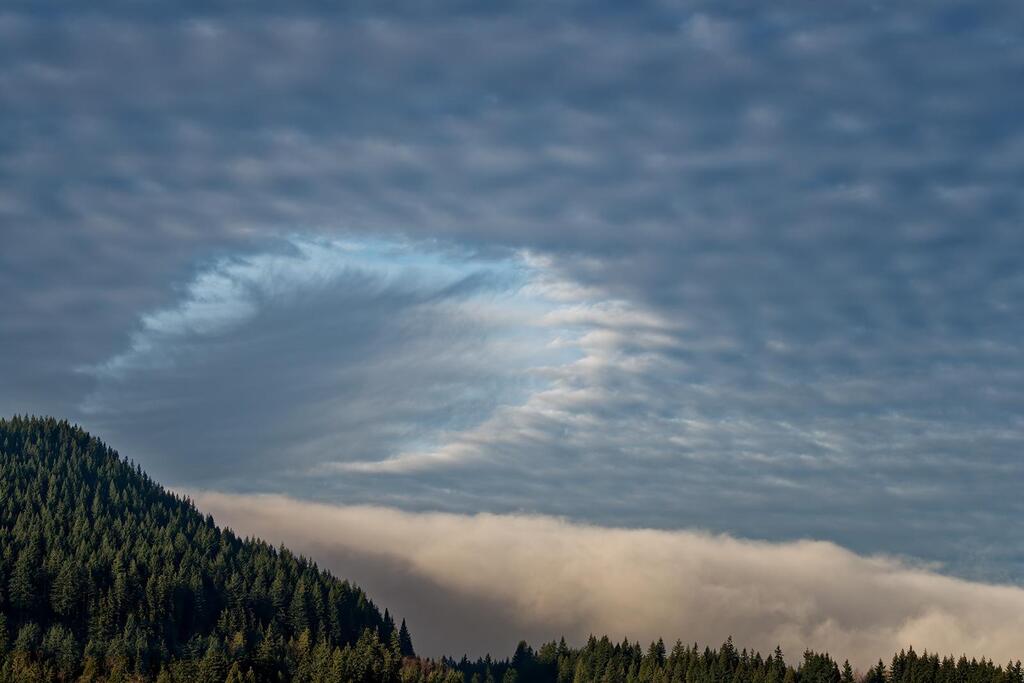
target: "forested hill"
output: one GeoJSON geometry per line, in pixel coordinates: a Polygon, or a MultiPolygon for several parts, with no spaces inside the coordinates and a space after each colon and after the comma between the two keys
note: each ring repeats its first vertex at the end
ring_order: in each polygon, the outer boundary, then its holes
{"type": "Polygon", "coordinates": [[[731,638],[717,650],[678,643],[668,650],[660,639],[644,650],[639,644],[592,637],[579,649],[551,641],[535,651],[523,641],[509,660],[427,660],[416,657],[404,621],[397,627],[386,610],[383,615],[360,589],[321,570],[311,561],[219,528],[187,500],[168,492],[95,438],[67,422],[38,418],[0,419],[0,683],[39,681],[198,683],[298,682],[304,683],[1024,683],[1020,661],[1000,666],[990,661],[903,652],[859,675],[827,655],[807,651],[795,664],[788,664],[779,649],[767,656],[734,648],[731,638]]]}
{"type": "Polygon", "coordinates": [[[290,680],[325,681],[443,680],[446,671],[414,657],[409,632],[380,611],[359,588],[324,571],[311,562],[258,540],[245,540],[215,526],[212,517],[201,515],[189,501],[170,493],[80,428],[49,418],[0,418],[0,681],[59,680],[110,681],[152,680],[211,683],[290,680]]]}

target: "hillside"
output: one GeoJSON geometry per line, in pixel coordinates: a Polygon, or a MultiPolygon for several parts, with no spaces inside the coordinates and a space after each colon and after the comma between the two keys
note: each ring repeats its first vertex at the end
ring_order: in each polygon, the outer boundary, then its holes
{"type": "Polygon", "coordinates": [[[187,500],[170,493],[108,447],[79,428],[55,419],[15,418],[0,423],[0,681],[53,680],[113,681],[146,680],[198,682],[304,680],[439,680],[445,672],[413,657],[413,645],[403,621],[400,628],[357,587],[318,568],[313,562],[255,539],[243,539],[218,527],[187,500]]]}

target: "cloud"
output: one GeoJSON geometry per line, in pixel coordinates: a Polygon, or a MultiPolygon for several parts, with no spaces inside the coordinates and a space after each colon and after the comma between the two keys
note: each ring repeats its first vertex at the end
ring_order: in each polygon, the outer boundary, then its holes
{"type": "Polygon", "coordinates": [[[533,511],[603,524],[705,528],[765,539],[826,538],[856,550],[918,556],[959,574],[1018,581],[1024,574],[1021,479],[1024,300],[1022,206],[1022,7],[1006,1],[969,9],[940,1],[926,9],[843,4],[798,8],[746,3],[664,2],[625,12],[600,3],[556,2],[497,8],[442,1],[429,7],[356,5],[330,10],[304,5],[87,7],[18,5],[0,11],[0,234],[0,411],[53,413],[78,419],[169,482],[205,482],[241,491],[284,489],[300,497],[462,511],[533,511]],[[545,292],[517,291],[457,274],[423,282],[387,276],[412,264],[363,263],[330,243],[415,243],[415,252],[500,279],[508,262],[550,279],[545,292]],[[328,284],[316,280],[317,261],[281,235],[324,249],[328,284]],[[546,301],[538,310],[515,310],[532,297],[546,301]]]}
{"type": "MultiPolygon", "coordinates": [[[[633,424],[625,425],[615,442],[639,448],[643,445],[638,433],[650,425],[649,418],[628,403],[646,403],[652,396],[631,395],[623,399],[610,395],[612,391],[625,392],[628,384],[643,383],[643,388],[633,387],[635,392],[650,390],[649,376],[660,371],[679,372],[683,367],[673,365],[663,356],[681,347],[677,335],[680,327],[625,301],[564,302],[542,314],[533,324],[551,331],[545,347],[572,351],[564,362],[539,365],[544,350],[532,348],[538,362],[533,371],[547,380],[519,403],[502,406],[480,424],[449,435],[447,442],[432,452],[404,453],[382,461],[340,463],[340,471],[397,473],[414,472],[438,466],[456,466],[470,460],[521,462],[529,442],[548,451],[558,448],[553,441],[571,436],[584,439],[583,430],[593,431],[591,438],[603,440],[607,449],[610,429],[598,422],[596,412],[614,412],[617,404],[625,408],[624,414],[633,424]]],[[[536,283],[534,291],[566,290],[562,283],[536,283]]],[[[579,443],[580,452],[600,453],[591,443],[579,443]]],[[[664,442],[666,431],[657,429],[654,439],[664,442]]]]}
{"type": "Polygon", "coordinates": [[[551,383],[546,375],[579,355],[588,328],[607,324],[609,303],[565,298],[582,295],[539,270],[540,260],[511,252],[496,258],[422,242],[293,237],[269,244],[263,251],[221,257],[201,267],[179,290],[179,300],[166,307],[142,313],[125,349],[79,370],[96,382],[80,409],[96,424],[124,433],[145,454],[158,435],[174,436],[180,424],[188,423],[203,437],[175,461],[189,460],[188,477],[233,476],[239,463],[258,468],[260,480],[271,481],[283,474],[303,479],[334,471],[381,471],[398,468],[411,457],[403,449],[427,449],[485,421],[500,407],[517,405],[551,383]]]}
{"type": "MultiPolygon", "coordinates": [[[[814,324],[782,308],[756,327],[766,338],[742,328],[731,309],[723,319],[697,303],[680,309],[618,296],[614,288],[587,275],[592,265],[570,256],[516,250],[472,251],[448,242],[295,236],[201,263],[167,306],[141,312],[125,347],[84,369],[96,384],[81,405],[87,425],[138,459],[162,481],[245,491],[280,491],[330,502],[384,503],[412,510],[535,512],[595,523],[665,528],[696,527],[766,539],[827,538],[860,552],[886,552],[938,562],[948,572],[1004,577],[1020,553],[988,519],[1020,512],[1012,454],[1024,425],[1000,413],[949,415],[948,395],[971,396],[975,404],[1009,405],[1019,393],[1013,370],[992,376],[987,366],[1012,351],[953,337],[902,348],[851,343],[828,332],[832,313],[811,300],[802,317],[827,316],[814,324]],[[986,502],[983,511],[974,502],[983,490],[986,502]]],[[[788,275],[769,261],[751,260],[748,269],[771,268],[774,287],[789,290],[788,275]]],[[[703,277],[700,259],[687,277],[703,277]]]]}
{"type": "MultiPolygon", "coordinates": [[[[133,334],[129,350],[93,367],[82,368],[84,372],[101,377],[119,378],[131,371],[168,364],[167,356],[193,339],[220,337],[258,316],[261,308],[290,307],[317,296],[331,288],[364,289],[367,295],[379,297],[388,290],[406,291],[415,303],[433,303],[438,298],[457,298],[460,292],[471,293],[480,287],[488,277],[498,278],[497,264],[472,263],[459,263],[438,253],[415,249],[397,242],[359,241],[294,236],[286,241],[287,249],[220,259],[199,272],[186,287],[182,299],[173,306],[144,314],[138,331],[133,334]]],[[[506,270],[503,281],[494,280],[489,285],[509,288],[518,286],[516,273],[506,270]]]]}
{"type": "Polygon", "coordinates": [[[689,39],[702,48],[711,51],[724,51],[732,46],[732,33],[731,28],[727,22],[712,18],[702,13],[697,13],[684,23],[684,30],[689,39]]]}
{"type": "Polygon", "coordinates": [[[237,531],[288,544],[341,575],[357,580],[378,601],[409,620],[421,651],[432,655],[491,654],[507,655],[522,636],[536,642],[564,635],[579,645],[591,632],[646,641],[660,637],[718,645],[731,634],[739,645],[767,652],[780,643],[792,661],[806,648],[826,650],[863,668],[907,646],[945,654],[991,657],[1000,662],[1019,657],[1019,634],[1024,624],[1024,589],[955,579],[881,556],[860,556],[827,541],[768,543],[692,531],[609,528],[532,515],[410,513],[384,507],[320,505],[279,496],[244,496],[200,491],[192,496],[198,506],[237,531]]]}

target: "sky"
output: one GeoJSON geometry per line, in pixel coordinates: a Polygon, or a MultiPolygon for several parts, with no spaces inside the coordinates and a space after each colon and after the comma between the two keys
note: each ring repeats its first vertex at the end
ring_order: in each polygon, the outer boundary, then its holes
{"type": "Polygon", "coordinates": [[[543,637],[608,630],[715,640],[734,632],[768,650],[778,642],[849,648],[860,656],[910,640],[949,649],[950,619],[975,624],[961,647],[1002,652],[1021,625],[997,606],[1024,602],[1024,415],[1024,242],[1023,9],[1018,3],[460,2],[354,2],[332,9],[306,3],[4,3],[0,18],[0,414],[51,414],[78,422],[166,484],[206,502],[225,523],[303,547],[339,574],[356,576],[378,602],[408,613],[435,653],[511,649],[521,632],[543,637]],[[617,602],[557,612],[557,594],[536,585],[531,567],[604,553],[548,585],[627,587],[637,612],[616,627],[617,602]],[[761,571],[713,584],[724,558],[755,567],[778,559],[792,582],[761,571]],[[783,597],[730,612],[722,607],[750,583],[783,597]],[[879,595],[880,621],[866,619],[842,582],[879,595]],[[795,569],[803,564],[846,568],[811,580],[795,569]],[[966,614],[950,591],[996,607],[966,614]],[[517,591],[481,595],[479,575],[517,591]],[[441,587],[452,615],[423,596],[441,587]],[[428,545],[447,553],[445,562],[420,561],[428,545]],[[480,557],[494,558],[497,574],[471,570],[480,557]],[[256,514],[270,500],[279,516],[256,514]],[[667,595],[680,610],[661,614],[667,595]]]}

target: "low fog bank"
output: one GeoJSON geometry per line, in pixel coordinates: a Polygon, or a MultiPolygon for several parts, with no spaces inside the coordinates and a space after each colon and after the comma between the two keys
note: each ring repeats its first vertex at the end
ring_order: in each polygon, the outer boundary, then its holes
{"type": "Polygon", "coordinates": [[[989,657],[1000,663],[1021,657],[1020,633],[1024,632],[1024,588],[979,583],[950,577],[885,558],[860,556],[828,542],[768,543],[689,531],[601,528],[543,516],[477,514],[411,513],[383,507],[322,505],[276,496],[200,492],[190,494],[199,508],[242,535],[256,535],[314,558],[320,565],[361,585],[381,607],[407,619],[420,655],[509,655],[520,638],[537,643],[563,635],[577,645],[591,633],[646,642],[657,637],[716,645],[732,634],[738,646],[770,651],[779,643],[793,663],[805,648],[827,651],[862,668],[911,644],[918,650],[989,657]]]}

